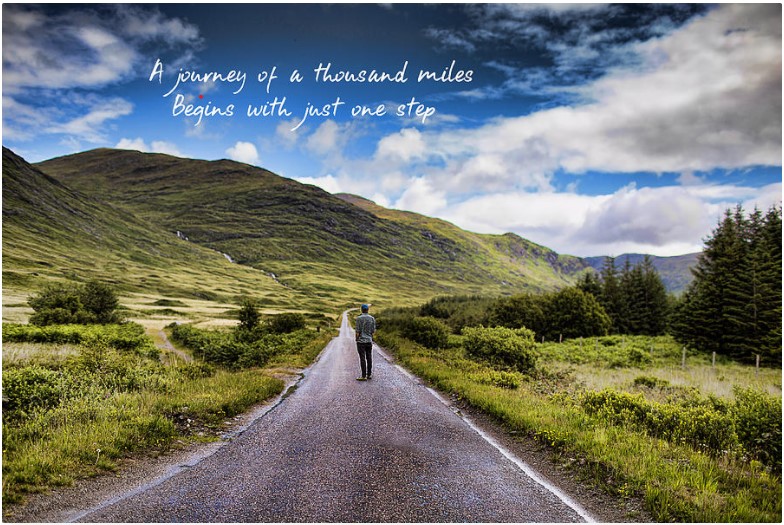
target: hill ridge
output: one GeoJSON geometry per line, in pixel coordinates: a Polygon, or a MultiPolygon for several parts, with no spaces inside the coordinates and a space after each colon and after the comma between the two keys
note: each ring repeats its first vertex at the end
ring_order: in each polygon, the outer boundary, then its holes
{"type": "MultiPolygon", "coordinates": [[[[128,241],[128,232],[101,246],[88,247],[121,267],[131,258],[142,260],[156,273],[167,251],[172,251],[174,269],[208,275],[214,271],[222,272],[221,287],[211,285],[209,277],[199,284],[208,291],[194,292],[198,283],[189,283],[189,293],[205,293],[227,298],[241,293],[238,288],[258,289],[260,295],[273,294],[280,304],[305,303],[315,308],[361,302],[412,304],[445,294],[503,295],[553,290],[572,284],[590,265],[580,258],[560,254],[511,233],[497,235],[470,233],[451,223],[410,212],[387,209],[361,197],[344,194],[333,195],[320,188],[280,176],[262,168],[225,159],[210,161],[128,150],[99,148],[30,165],[8,150],[10,162],[3,175],[13,181],[15,171],[34,170],[44,193],[51,193],[66,205],[98,210],[92,219],[62,226],[72,230],[61,242],[54,231],[49,237],[60,257],[51,265],[68,267],[66,244],[83,245],[76,232],[90,231],[93,221],[104,234],[134,230],[133,238],[146,235],[155,240],[154,246],[141,244],[137,251],[123,248],[138,241],[128,241]],[[60,196],[46,180],[89,200],[77,206],[73,197],[60,196]],[[242,287],[224,282],[232,272],[239,272],[242,287]],[[189,239],[188,243],[178,238],[177,232],[189,239]]],[[[29,270],[22,254],[4,237],[4,260],[29,270]]],[[[19,221],[10,221],[5,231],[34,243],[29,230],[19,221]]],[[[42,211],[20,202],[8,207],[4,191],[4,213],[15,205],[26,209],[24,213],[41,215],[42,211]]],[[[129,288],[144,289],[147,283],[130,283],[126,275],[112,276],[129,288]]],[[[30,222],[33,227],[58,222],[39,218],[30,222]]],[[[12,185],[9,200],[23,190],[12,185]]],[[[158,280],[156,284],[161,289],[172,289],[158,280]]]]}

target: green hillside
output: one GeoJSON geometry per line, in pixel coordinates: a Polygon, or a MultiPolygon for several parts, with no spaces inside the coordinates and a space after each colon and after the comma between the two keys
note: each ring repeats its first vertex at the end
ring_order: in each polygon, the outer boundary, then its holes
{"type": "MultiPolygon", "coordinates": [[[[152,298],[176,297],[231,304],[243,293],[266,299],[268,304],[286,306],[309,298],[278,283],[269,276],[251,268],[231,263],[221,254],[202,246],[179,239],[175,234],[155,227],[125,210],[71,189],[27,163],[8,149],[3,148],[3,286],[4,319],[8,309],[23,307],[27,296],[49,282],[64,280],[84,280],[95,277],[114,284],[127,297],[148,295],[152,298]]],[[[309,301],[309,306],[315,309],[326,306],[316,301],[309,301]]]]}
{"type": "Polygon", "coordinates": [[[136,216],[173,236],[179,231],[191,242],[229,255],[235,262],[275,275],[282,284],[307,296],[342,302],[359,301],[414,303],[442,293],[502,294],[526,290],[549,290],[569,284],[585,266],[578,258],[564,257],[513,235],[496,236],[471,234],[443,221],[387,210],[355,198],[353,203],[314,187],[283,178],[256,167],[227,160],[205,161],[127,151],[100,149],[42,162],[36,166],[64,184],[136,216]]]}

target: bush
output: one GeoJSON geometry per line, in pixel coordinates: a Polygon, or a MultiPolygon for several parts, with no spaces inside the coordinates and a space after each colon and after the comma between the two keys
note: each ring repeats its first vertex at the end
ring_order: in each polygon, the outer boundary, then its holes
{"type": "Polygon", "coordinates": [[[570,287],[548,297],[544,305],[544,310],[547,328],[544,334],[548,339],[558,339],[561,335],[565,338],[596,336],[606,335],[612,324],[611,320],[599,302],[594,296],[575,287],[570,287]]]}
{"type": "Polygon", "coordinates": [[[275,355],[286,352],[292,352],[303,347],[315,337],[315,333],[307,330],[299,330],[286,334],[267,333],[257,330],[250,332],[244,331],[202,330],[187,324],[173,325],[168,326],[172,329],[172,339],[190,349],[194,356],[207,362],[230,368],[239,368],[259,366],[263,366],[275,355]]]}
{"type": "Polygon", "coordinates": [[[432,317],[414,317],[404,324],[402,332],[403,336],[428,348],[432,349],[447,348],[449,341],[450,329],[442,322],[432,317]]]}
{"type": "Polygon", "coordinates": [[[284,313],[273,316],[268,322],[270,330],[274,333],[281,334],[289,333],[306,328],[306,322],[303,315],[298,313],[284,313]]]}
{"type": "Polygon", "coordinates": [[[60,325],[40,326],[3,323],[2,342],[19,342],[65,344],[103,344],[121,351],[134,353],[144,357],[155,359],[159,357],[160,351],[150,338],[146,336],[144,327],[135,323],[125,323],[121,325],[60,325]]]}
{"type": "Polygon", "coordinates": [[[194,362],[186,363],[177,367],[177,369],[182,376],[190,380],[206,378],[212,377],[216,372],[215,367],[207,363],[195,361],[194,362]]]}
{"type": "Polygon", "coordinates": [[[508,389],[517,389],[521,384],[521,376],[517,373],[504,371],[490,370],[484,370],[480,372],[468,374],[468,378],[479,383],[495,386],[508,389]]]}
{"type": "Polygon", "coordinates": [[[526,372],[535,368],[534,346],[534,332],[525,328],[515,329],[500,327],[487,328],[481,327],[465,327],[462,332],[464,337],[463,346],[470,357],[486,361],[496,365],[512,367],[522,372],[526,372]]]}
{"type": "Polygon", "coordinates": [[[62,376],[58,372],[35,365],[19,368],[3,370],[2,384],[3,406],[3,420],[11,419],[28,414],[37,409],[49,409],[59,405],[66,392],[66,386],[62,376]]]}
{"type": "Polygon", "coordinates": [[[674,443],[683,443],[691,445],[696,449],[715,455],[737,448],[739,441],[732,416],[715,409],[710,403],[687,406],[649,402],[640,394],[629,394],[607,389],[600,392],[585,392],[580,398],[581,404],[586,413],[596,416],[614,425],[631,425],[642,429],[650,435],[662,438],[674,443]]]}
{"type": "Polygon", "coordinates": [[[91,314],[96,324],[106,324],[117,323],[121,321],[120,317],[115,312],[119,305],[119,301],[113,289],[108,285],[95,280],[89,280],[82,288],[81,298],[84,309],[91,314]]]}
{"type": "Polygon", "coordinates": [[[663,389],[670,386],[669,381],[661,379],[651,376],[646,376],[642,375],[644,376],[639,376],[634,379],[634,384],[638,386],[642,386],[653,389],[663,389]]]}
{"type": "Polygon", "coordinates": [[[83,285],[79,285],[70,283],[49,285],[37,295],[30,298],[28,302],[35,312],[30,318],[30,324],[42,326],[56,324],[107,324],[118,323],[122,320],[116,312],[119,302],[112,287],[95,280],[91,280],[83,285]]]}
{"type": "Polygon", "coordinates": [[[735,405],[730,409],[735,420],[739,439],[744,447],[752,456],[770,467],[776,472],[780,472],[782,464],[782,404],[781,399],[750,388],[734,387],[735,405]]]}

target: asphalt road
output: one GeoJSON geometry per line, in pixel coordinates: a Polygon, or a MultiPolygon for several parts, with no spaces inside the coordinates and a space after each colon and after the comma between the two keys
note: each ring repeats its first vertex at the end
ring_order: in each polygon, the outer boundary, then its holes
{"type": "Polygon", "coordinates": [[[176,475],[82,516],[79,521],[118,522],[571,522],[591,519],[586,513],[528,476],[523,466],[490,443],[415,378],[395,366],[374,348],[373,380],[358,382],[359,364],[352,332],[344,317],[340,335],[331,342],[293,394],[213,454],[176,475]]]}

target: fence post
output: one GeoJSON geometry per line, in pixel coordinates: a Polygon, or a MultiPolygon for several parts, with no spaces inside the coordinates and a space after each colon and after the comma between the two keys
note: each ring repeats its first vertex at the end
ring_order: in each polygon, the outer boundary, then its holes
{"type": "Polygon", "coordinates": [[[716,353],[714,350],[712,353],[712,367],[715,368],[716,353]]]}
{"type": "Polygon", "coordinates": [[[542,339],[542,343],[543,345],[545,341],[545,337],[543,334],[542,339]]]}
{"type": "Polygon", "coordinates": [[[686,359],[686,349],[687,348],[683,347],[682,352],[682,369],[685,369],[686,359]]]}
{"type": "Polygon", "coordinates": [[[562,343],[562,334],[559,334],[559,343],[562,343]]]}
{"type": "Polygon", "coordinates": [[[755,376],[758,376],[759,372],[760,356],[760,354],[756,354],[756,363],[755,376]]]}

